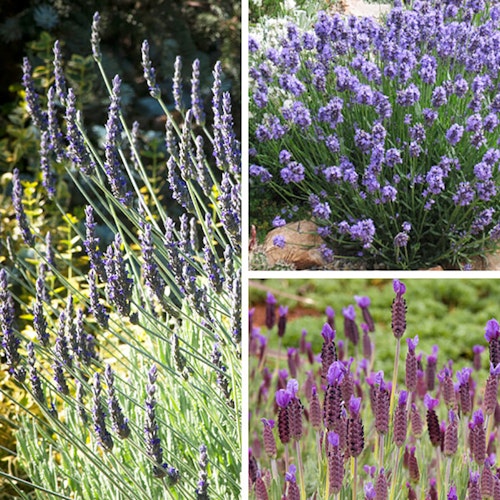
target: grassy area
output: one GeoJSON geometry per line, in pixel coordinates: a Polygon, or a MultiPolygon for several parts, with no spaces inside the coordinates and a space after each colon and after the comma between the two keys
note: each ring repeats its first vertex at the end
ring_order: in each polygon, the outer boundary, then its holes
{"type": "MultiPolygon", "coordinates": [[[[448,359],[453,359],[458,367],[472,358],[472,347],[476,344],[485,344],[484,329],[486,322],[497,314],[500,297],[500,280],[460,279],[411,279],[403,280],[407,287],[406,300],[408,305],[406,338],[418,335],[420,340],[417,350],[430,354],[434,344],[439,345],[440,351],[438,363],[439,368],[448,359]]],[[[376,368],[388,373],[392,370],[395,343],[391,328],[391,305],[394,294],[391,280],[373,279],[281,279],[258,281],[259,288],[250,286],[250,307],[264,303],[267,289],[275,295],[279,305],[286,305],[292,310],[298,306],[306,307],[322,313],[328,305],[336,311],[337,338],[343,339],[343,325],[342,308],[352,304],[356,306],[357,322],[361,316],[354,299],[355,295],[368,295],[371,300],[370,310],[376,325],[373,339],[376,351],[376,368]]],[[[308,331],[308,340],[312,342],[313,352],[320,352],[322,341],[320,331],[327,317],[323,314],[319,316],[306,315],[289,322],[283,341],[284,347],[297,347],[303,328],[308,331]]],[[[277,347],[277,336],[274,332],[270,337],[270,347],[277,347]]],[[[406,354],[406,343],[402,355],[406,354]]]]}

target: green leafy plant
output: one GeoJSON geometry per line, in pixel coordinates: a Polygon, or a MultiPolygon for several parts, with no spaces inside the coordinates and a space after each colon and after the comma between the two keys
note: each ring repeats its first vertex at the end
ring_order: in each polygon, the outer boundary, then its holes
{"type": "MultiPolygon", "coordinates": [[[[59,44],[54,44],[54,76],[45,101],[40,99],[29,62],[25,59],[23,80],[30,117],[40,133],[41,180],[44,196],[38,183],[21,179],[18,169],[12,175],[12,200],[19,226],[11,238],[2,242],[8,257],[2,264],[0,279],[3,369],[30,395],[20,401],[6,384],[1,386],[2,395],[22,409],[17,433],[17,463],[25,469],[36,496],[98,498],[239,498],[241,461],[241,390],[240,149],[234,133],[230,96],[221,90],[221,66],[217,63],[213,75],[213,123],[206,120],[200,97],[198,60],[193,63],[191,103],[187,110],[182,103],[180,72],[174,76],[174,97],[182,122],[175,121],[163,100],[149,56],[149,43],[142,44],[142,63],[149,90],[166,114],[166,176],[169,189],[168,204],[160,194],[156,178],[152,184],[140,151],[141,135],[137,122],[130,128],[120,102],[121,78],[109,79],[101,62],[99,15],[95,14],[92,32],[93,56],[110,96],[103,150],[90,141],[78,110],[76,92],[67,85],[59,44]],[[57,197],[57,171],[61,167],[87,203],[84,213],[69,214],[57,197]],[[49,226],[43,218],[46,206],[59,213],[56,223],[49,226]],[[41,414],[29,410],[35,400],[41,414]]],[[[20,497],[26,498],[20,477],[1,473],[20,497]]],[[[151,148],[144,160],[151,160],[151,148]]]]}

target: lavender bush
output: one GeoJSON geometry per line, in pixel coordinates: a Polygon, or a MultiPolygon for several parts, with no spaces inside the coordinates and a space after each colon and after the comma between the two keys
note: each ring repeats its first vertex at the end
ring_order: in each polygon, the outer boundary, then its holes
{"type": "Polygon", "coordinates": [[[221,90],[221,65],[215,65],[212,103],[213,123],[206,118],[200,94],[198,61],[193,62],[190,109],[182,107],[181,59],[177,59],[173,93],[180,119],[174,120],[161,97],[146,40],[142,47],[142,67],[150,93],[166,114],[166,177],[170,187],[168,196],[153,185],[141,147],[143,137],[136,122],[130,128],[120,102],[121,78],[110,79],[103,68],[99,43],[99,13],[95,14],[92,29],[92,53],[110,94],[105,140],[102,151],[88,139],[74,90],[67,87],[59,44],[54,45],[54,84],[48,92],[46,107],[33,82],[29,60],[23,64],[27,108],[40,135],[41,180],[46,194],[41,195],[37,182],[24,182],[16,169],[12,176],[12,201],[18,222],[17,231],[3,242],[0,275],[0,312],[2,367],[27,393],[17,399],[5,384],[0,391],[21,408],[17,432],[17,451],[11,450],[28,476],[27,482],[8,473],[5,478],[21,497],[29,498],[20,486],[30,485],[38,498],[134,498],[240,498],[241,333],[240,328],[240,149],[233,131],[230,95],[221,90]],[[87,203],[83,221],[65,211],[57,198],[55,165],[62,166],[87,203]],[[60,210],[58,232],[49,232],[44,208],[50,204],[60,210]]]}
{"type": "MultiPolygon", "coordinates": [[[[412,325],[406,325],[407,305],[418,309],[419,304],[408,301],[405,283],[393,280],[394,296],[383,321],[374,321],[370,312],[370,297],[355,296],[358,308],[347,306],[337,318],[333,309],[328,307],[319,349],[312,348],[315,337],[304,331],[299,341],[282,356],[268,345],[275,346],[279,328],[273,317],[277,303],[274,297],[268,297],[265,329],[255,326],[250,310],[250,423],[249,480],[251,499],[359,498],[381,500],[390,499],[463,499],[500,498],[500,476],[497,469],[497,447],[500,417],[498,394],[500,324],[496,319],[487,320],[483,340],[467,353],[467,359],[453,361],[444,357],[436,344],[428,353],[416,352],[420,341],[412,325]],[[393,351],[392,374],[380,370],[379,352],[391,342],[393,351]],[[382,347],[374,342],[376,329],[384,340],[382,347]]],[[[478,338],[483,327],[477,325],[478,338]]],[[[414,281],[413,289],[421,287],[414,281]]]]}
{"type": "Polygon", "coordinates": [[[276,203],[274,226],[294,217],[312,217],[320,226],[318,231],[328,244],[323,250],[326,258],[363,258],[369,266],[381,265],[391,268],[412,269],[440,264],[452,268],[468,265],[472,257],[493,249],[500,234],[498,207],[499,118],[498,56],[500,7],[494,2],[452,1],[438,0],[430,2],[416,1],[407,9],[398,1],[384,21],[319,13],[313,29],[302,29],[291,23],[278,43],[265,33],[250,39],[251,119],[250,195],[254,204],[276,203]]]}

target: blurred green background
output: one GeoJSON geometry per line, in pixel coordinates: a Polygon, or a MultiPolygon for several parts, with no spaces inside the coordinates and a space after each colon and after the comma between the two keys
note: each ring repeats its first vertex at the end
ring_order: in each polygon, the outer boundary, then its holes
{"type": "MultiPolygon", "coordinates": [[[[391,329],[391,307],[394,296],[392,280],[380,279],[283,279],[251,280],[249,292],[250,307],[256,307],[254,326],[262,327],[261,332],[267,333],[263,321],[266,294],[268,290],[276,297],[278,305],[288,305],[290,317],[283,341],[284,347],[297,347],[303,329],[308,330],[307,340],[311,342],[314,354],[320,353],[322,342],[321,329],[326,320],[325,309],[330,305],[335,311],[337,339],[344,339],[342,309],[351,304],[355,305],[357,325],[362,322],[361,313],[354,299],[354,295],[367,296],[371,299],[370,311],[375,321],[375,333],[371,335],[375,345],[375,370],[383,370],[388,377],[392,372],[396,342],[391,329]]],[[[407,329],[402,340],[401,359],[403,363],[407,351],[406,338],[418,335],[420,340],[416,352],[423,352],[427,355],[431,354],[433,345],[439,345],[438,369],[442,368],[448,359],[453,359],[456,370],[465,365],[470,366],[473,345],[480,344],[487,348],[484,332],[485,323],[494,316],[499,317],[500,291],[500,280],[490,279],[401,279],[408,289],[405,295],[408,307],[407,318],[407,329]]],[[[270,349],[276,349],[279,343],[275,328],[270,336],[270,349]]],[[[482,358],[484,368],[488,369],[488,355],[486,351],[482,358]]],[[[400,368],[400,378],[404,374],[400,368]]]]}

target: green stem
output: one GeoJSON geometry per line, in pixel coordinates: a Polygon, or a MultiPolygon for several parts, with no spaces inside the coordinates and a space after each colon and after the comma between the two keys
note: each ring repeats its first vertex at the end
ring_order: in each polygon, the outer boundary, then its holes
{"type": "Polygon", "coordinates": [[[298,466],[299,473],[300,483],[301,500],[306,500],[305,479],[304,468],[301,453],[300,445],[300,441],[296,440],[295,442],[298,466]]]}
{"type": "Polygon", "coordinates": [[[390,405],[389,414],[390,422],[392,422],[393,413],[395,397],[398,374],[399,359],[400,353],[401,340],[399,337],[397,340],[395,357],[393,374],[391,392],[390,405]]]}

